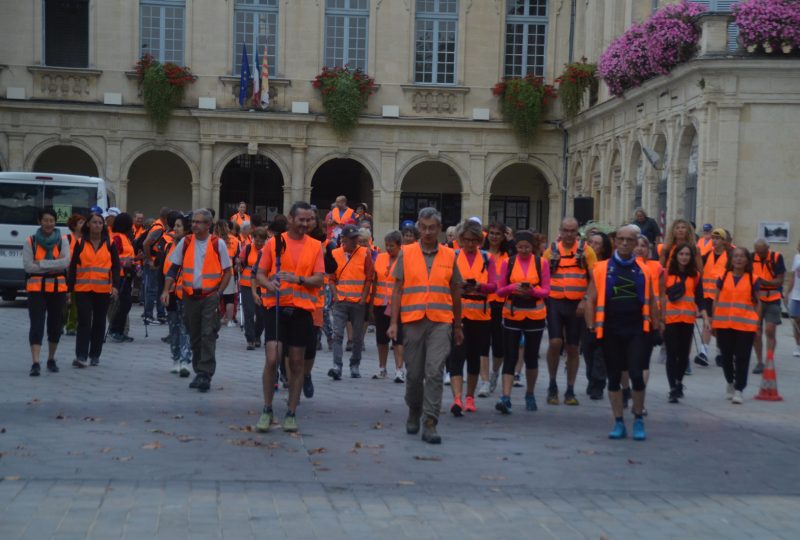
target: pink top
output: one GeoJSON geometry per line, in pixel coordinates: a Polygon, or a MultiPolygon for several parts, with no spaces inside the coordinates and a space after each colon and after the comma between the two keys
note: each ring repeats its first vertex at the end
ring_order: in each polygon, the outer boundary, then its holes
{"type": "MultiPolygon", "coordinates": [[[[545,298],[549,296],[550,290],[550,275],[549,264],[547,260],[542,258],[540,282],[537,286],[531,288],[529,293],[532,297],[539,298],[545,298]]],[[[507,279],[508,273],[507,262],[503,262],[498,276],[493,282],[497,288],[496,294],[502,297],[506,297],[515,292],[517,288],[517,284],[509,284],[507,279]]],[[[519,264],[522,270],[527,273],[529,265],[533,263],[533,256],[524,259],[517,255],[515,264],[519,264]]],[[[493,276],[497,274],[490,274],[493,276]]]]}

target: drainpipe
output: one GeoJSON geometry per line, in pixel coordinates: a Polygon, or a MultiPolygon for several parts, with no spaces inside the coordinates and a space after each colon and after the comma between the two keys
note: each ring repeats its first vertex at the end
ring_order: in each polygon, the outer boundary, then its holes
{"type": "MultiPolygon", "coordinates": [[[[563,184],[562,189],[562,218],[567,215],[567,201],[568,179],[568,152],[569,138],[568,131],[563,128],[563,119],[561,123],[562,135],[562,150],[563,160],[562,180],[563,184]]],[[[570,11],[570,19],[568,53],[568,63],[572,63],[574,59],[575,24],[576,16],[576,6],[577,0],[571,0],[570,11]]]]}

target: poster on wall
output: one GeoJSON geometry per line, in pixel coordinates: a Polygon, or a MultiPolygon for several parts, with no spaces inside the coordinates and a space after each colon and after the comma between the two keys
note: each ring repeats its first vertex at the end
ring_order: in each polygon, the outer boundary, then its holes
{"type": "Polygon", "coordinates": [[[789,243],[790,227],[790,222],[771,222],[759,222],[758,236],[762,237],[771,243],[789,243]]]}

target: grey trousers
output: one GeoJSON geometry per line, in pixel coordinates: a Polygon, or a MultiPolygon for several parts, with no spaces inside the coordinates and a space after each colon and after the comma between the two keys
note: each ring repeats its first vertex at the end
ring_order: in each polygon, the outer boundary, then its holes
{"type": "Polygon", "coordinates": [[[190,338],[192,353],[192,362],[195,373],[204,373],[210,377],[214,375],[216,367],[215,351],[220,325],[219,306],[220,298],[216,292],[204,298],[196,299],[191,296],[184,296],[183,302],[184,306],[184,322],[190,338]]]}
{"type": "Polygon", "coordinates": [[[333,323],[333,360],[334,366],[340,368],[343,364],[343,338],[346,333],[346,325],[349,320],[352,324],[353,328],[353,343],[352,352],[350,360],[350,366],[360,366],[364,333],[363,332],[363,327],[366,309],[365,305],[356,303],[346,302],[336,302],[332,305],[333,323]]]}
{"type": "Polygon", "coordinates": [[[450,323],[437,323],[425,318],[421,320],[403,324],[403,354],[407,369],[405,402],[411,410],[422,410],[423,416],[438,419],[442,403],[443,381],[443,372],[447,358],[451,349],[451,335],[452,329],[450,323]]]}

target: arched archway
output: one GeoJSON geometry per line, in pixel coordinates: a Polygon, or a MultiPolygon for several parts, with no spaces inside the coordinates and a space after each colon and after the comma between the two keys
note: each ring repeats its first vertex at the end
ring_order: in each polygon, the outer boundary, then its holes
{"type": "Polygon", "coordinates": [[[283,189],[284,179],[279,167],[273,160],[262,154],[250,155],[242,153],[230,160],[222,171],[220,185],[219,210],[219,217],[228,218],[238,211],[238,204],[243,201],[247,204],[250,216],[259,215],[262,220],[270,221],[275,215],[283,212],[283,189]]]}
{"type": "Polygon", "coordinates": [[[602,198],[601,183],[602,177],[600,159],[599,157],[595,157],[592,162],[588,179],[588,184],[584,190],[593,198],[593,215],[595,219],[601,218],[602,211],[602,198]]]}
{"type": "Polygon", "coordinates": [[[620,155],[619,150],[615,149],[611,158],[609,171],[610,179],[610,199],[608,203],[609,212],[608,221],[615,224],[622,220],[623,205],[622,200],[622,169],[620,163],[620,155]]]}
{"type": "Polygon", "coordinates": [[[438,209],[442,214],[444,228],[458,224],[461,220],[461,203],[462,183],[456,171],[448,164],[438,161],[424,161],[411,167],[401,180],[401,191],[400,210],[398,218],[398,224],[405,220],[417,221],[419,210],[426,207],[433,207],[438,209]]]}
{"type": "Polygon", "coordinates": [[[682,211],[682,217],[696,223],[697,213],[697,201],[699,158],[699,142],[697,133],[694,127],[690,123],[682,134],[678,150],[678,163],[682,174],[682,178],[675,179],[679,185],[676,186],[677,195],[676,210],[682,211]]]}
{"type": "Polygon", "coordinates": [[[368,169],[360,162],[351,158],[333,158],[320,165],[314,173],[311,182],[311,204],[316,205],[322,215],[326,214],[337,197],[341,195],[347,196],[348,204],[352,209],[359,203],[365,203],[368,207],[371,214],[373,210],[372,197],[373,185],[373,179],[368,169]]]}
{"type": "MultiPolygon", "coordinates": [[[[645,162],[641,146],[639,142],[635,142],[631,150],[629,166],[629,178],[631,179],[633,187],[632,194],[632,205],[633,209],[642,207],[643,199],[643,191],[645,172],[645,162]]],[[[625,220],[630,220],[633,216],[623,216],[625,220]]]]}
{"type": "MultiPolygon", "coordinates": [[[[668,202],[669,159],[666,136],[663,134],[658,134],[655,139],[653,149],[660,158],[656,168],[656,173],[658,180],[656,187],[655,200],[655,214],[654,218],[662,227],[666,219],[668,202]]],[[[652,203],[647,206],[653,206],[652,203]]]]}
{"type": "Polygon", "coordinates": [[[169,151],[157,150],[151,150],[140,155],[132,163],[128,173],[127,199],[127,210],[132,211],[142,211],[145,215],[150,217],[157,216],[161,207],[166,206],[176,209],[187,211],[192,209],[192,191],[191,187],[192,175],[188,165],[181,157],[169,151]]]}
{"type": "Polygon", "coordinates": [[[32,168],[32,172],[44,172],[92,176],[97,177],[99,174],[97,165],[92,157],[85,151],[77,146],[65,145],[57,145],[46,149],[37,156],[32,168]]]}
{"type": "Polygon", "coordinates": [[[513,163],[503,168],[494,179],[490,188],[489,217],[490,221],[501,221],[514,230],[531,229],[547,234],[549,211],[549,190],[547,180],[539,169],[529,163],[513,163]]]}

